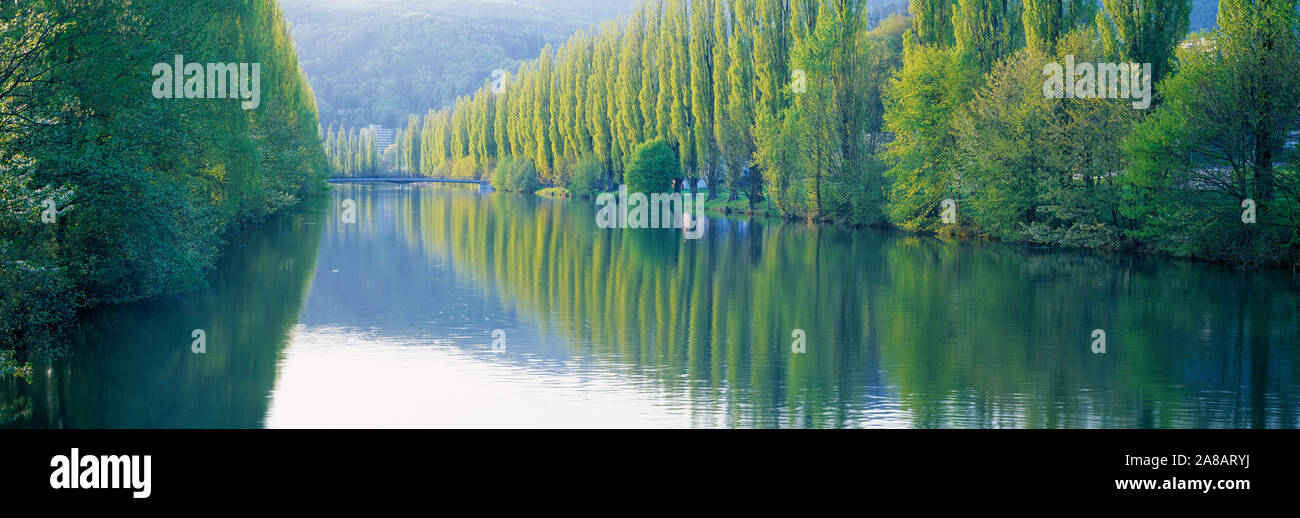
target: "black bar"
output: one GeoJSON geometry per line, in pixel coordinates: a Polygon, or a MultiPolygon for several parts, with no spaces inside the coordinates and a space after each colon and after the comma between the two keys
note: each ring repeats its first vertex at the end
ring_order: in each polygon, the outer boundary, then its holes
{"type": "Polygon", "coordinates": [[[496,501],[504,496],[550,498],[563,494],[650,494],[662,499],[688,499],[696,489],[743,500],[754,497],[841,498],[917,496],[942,506],[946,499],[959,496],[990,498],[1017,495],[1128,500],[1151,499],[1178,502],[1273,499],[1293,494],[1297,487],[1295,434],[1283,431],[1031,430],[730,431],[551,431],[210,430],[19,430],[0,433],[10,450],[0,471],[0,486],[22,503],[87,504],[168,509],[197,502],[233,504],[304,499],[401,502],[459,501],[471,496],[496,501]],[[133,489],[52,489],[52,457],[71,454],[72,447],[82,455],[150,455],[150,496],[133,499],[133,489]],[[1194,480],[1249,482],[1249,489],[1117,489],[1116,480],[1188,481],[1194,480]],[[1193,465],[1199,458],[1248,455],[1248,466],[1193,465]],[[1167,462],[1153,469],[1134,460],[1154,458],[1167,462]],[[1189,465],[1175,467],[1176,455],[1186,455],[1189,465]]]}

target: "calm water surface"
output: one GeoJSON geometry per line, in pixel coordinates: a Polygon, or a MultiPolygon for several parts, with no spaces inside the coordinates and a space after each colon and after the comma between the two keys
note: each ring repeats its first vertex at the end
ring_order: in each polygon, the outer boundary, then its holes
{"type": "Polygon", "coordinates": [[[1298,427],[1300,417],[1300,282],[1288,273],[1242,273],[1226,268],[1141,256],[1031,248],[759,220],[709,218],[703,240],[686,241],[678,230],[598,230],[592,203],[483,192],[464,186],[341,185],[297,214],[284,216],[235,239],[204,293],[94,311],[72,336],[73,356],[42,367],[33,384],[0,381],[0,427],[1091,427],[1298,427]],[[339,223],[342,200],[355,200],[357,223],[339,223]],[[190,352],[194,328],[207,332],[206,355],[190,352]],[[1090,352],[1093,329],[1106,332],[1107,354],[1090,352]],[[806,354],[791,353],[795,329],[804,331],[806,354]],[[504,351],[493,352],[493,331],[505,331],[504,351]]]}

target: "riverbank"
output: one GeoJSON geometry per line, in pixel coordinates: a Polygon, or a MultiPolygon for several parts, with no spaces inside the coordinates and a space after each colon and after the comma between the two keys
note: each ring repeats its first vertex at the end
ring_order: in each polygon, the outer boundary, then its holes
{"type": "Polygon", "coordinates": [[[210,256],[206,257],[198,281],[190,284],[190,289],[117,300],[90,300],[63,276],[63,269],[0,269],[0,284],[9,295],[0,302],[0,381],[9,376],[31,383],[34,370],[33,363],[45,363],[64,357],[77,348],[70,346],[81,320],[89,313],[100,311],[130,311],[125,309],[134,305],[156,306],[176,297],[189,297],[212,289],[213,277],[220,263],[238,259],[251,236],[259,236],[271,227],[283,227],[283,220],[292,220],[312,211],[319,211],[328,189],[309,183],[302,187],[294,203],[279,208],[274,212],[230,223],[219,235],[210,256]]]}
{"type": "MultiPolygon", "coordinates": [[[[324,185],[329,165],[321,144],[316,99],[301,69],[287,24],[276,0],[249,0],[229,9],[190,9],[181,17],[169,2],[22,2],[0,8],[0,19],[17,21],[0,34],[0,49],[22,49],[23,59],[11,62],[0,76],[0,112],[21,114],[22,124],[0,123],[0,195],[0,350],[13,351],[0,357],[0,377],[30,377],[28,366],[64,353],[69,335],[80,331],[79,313],[90,308],[165,298],[208,289],[216,262],[227,250],[226,237],[289,208],[324,185]],[[182,76],[171,64],[183,61],[192,65],[219,63],[254,72],[237,83],[257,109],[235,102],[176,101],[165,78],[182,76]]],[[[186,89],[186,100],[205,97],[201,83],[197,94],[186,89]]]]}
{"type": "Polygon", "coordinates": [[[69,346],[76,354],[34,369],[33,383],[0,379],[0,427],[163,428],[531,426],[1055,428],[1068,427],[1294,427],[1300,352],[1295,336],[1300,280],[1273,272],[1242,273],[1225,268],[1137,255],[1003,245],[975,240],[930,239],[892,231],[800,224],[759,217],[710,218],[704,239],[688,241],[675,232],[601,232],[592,203],[554,203],[531,195],[487,196],[465,185],[336,184],[311,215],[275,219],[235,239],[203,292],[96,310],[79,321],[69,346]],[[1089,352],[1092,331],[1106,332],[1108,355],[1089,352]],[[345,199],[360,207],[356,224],[337,217],[345,199]],[[206,354],[191,352],[192,330],[206,331],[206,354]],[[794,330],[807,339],[805,351],[793,352],[794,330]],[[491,346],[501,331],[509,336],[504,348],[491,346]]]}
{"type": "MultiPolygon", "coordinates": [[[[1210,257],[1191,255],[1179,255],[1159,250],[1150,244],[1130,238],[1116,235],[1111,239],[1082,241],[1092,246],[1077,244],[1063,244],[1046,241],[1000,239],[990,235],[976,232],[965,226],[942,227],[934,231],[911,231],[886,222],[867,224],[844,221],[828,218],[802,218],[784,214],[769,200],[765,200],[754,206],[744,194],[739,194],[735,200],[728,200],[730,192],[723,190],[716,198],[706,200],[703,208],[704,212],[722,215],[735,215],[774,218],[816,224],[840,225],[855,228],[873,228],[894,230],[916,235],[925,235],[1059,249],[1097,250],[1111,252],[1136,253],[1162,258],[1225,265],[1244,270],[1288,270],[1295,274],[1300,273],[1300,261],[1290,264],[1282,262],[1268,263],[1242,263],[1210,257]]],[[[562,187],[548,187],[533,192],[538,196],[552,198],[573,198],[594,199],[595,195],[590,196],[578,195],[562,187]]],[[[596,194],[618,194],[611,190],[596,194]]],[[[704,189],[698,193],[708,194],[704,189]]]]}
{"type": "MultiPolygon", "coordinates": [[[[732,214],[779,218],[783,217],[779,210],[771,202],[766,200],[756,205],[751,204],[743,194],[738,196],[736,200],[728,201],[729,191],[723,191],[715,198],[706,200],[703,207],[705,212],[727,215],[732,214]]],[[[594,199],[595,196],[576,195],[564,187],[549,187],[535,191],[535,195],[551,198],[571,198],[594,199]]],[[[603,191],[596,194],[617,194],[617,191],[603,191]]],[[[698,194],[707,195],[707,191],[701,190],[698,194]]]]}

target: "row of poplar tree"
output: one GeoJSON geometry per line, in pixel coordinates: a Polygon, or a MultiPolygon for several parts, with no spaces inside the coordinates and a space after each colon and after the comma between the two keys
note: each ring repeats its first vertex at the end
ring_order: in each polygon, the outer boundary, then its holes
{"type": "Polygon", "coordinates": [[[393,163],[384,161],[384,150],[379,149],[377,139],[368,137],[367,130],[349,129],[332,123],[326,131],[324,137],[325,153],[329,161],[334,176],[351,177],[371,177],[393,173],[393,163]]]}
{"type": "MultiPolygon", "coordinates": [[[[858,77],[815,77],[821,70],[812,64],[805,69],[811,85],[833,85],[853,95],[851,120],[880,121],[879,99],[867,91],[847,87],[851,79],[875,80],[878,85],[886,76],[870,73],[885,70],[890,55],[896,63],[901,44],[902,18],[888,28],[868,32],[881,13],[869,13],[865,2],[746,2],[730,0],[673,0],[642,2],[627,21],[608,21],[591,32],[580,32],[557,49],[546,47],[539,58],[498,82],[487,81],[478,92],[458,99],[453,106],[411,117],[394,146],[394,167],[424,176],[470,177],[487,175],[501,157],[531,160],[542,184],[566,186],[574,166],[585,157],[595,157],[602,165],[604,183],[620,183],[628,159],[637,145],[658,138],[668,141],[680,156],[683,176],[703,180],[714,190],[721,185],[754,185],[753,196],[762,196],[761,182],[740,181],[754,161],[757,144],[754,131],[760,119],[774,122],[793,101],[790,85],[794,62],[814,38],[817,25],[836,29],[835,34],[821,34],[819,53],[835,48],[857,62],[845,66],[858,77]]],[[[822,56],[801,56],[811,62],[822,56]]]]}
{"type": "Polygon", "coordinates": [[[525,64],[515,73],[424,117],[412,116],[393,149],[394,165],[410,174],[439,177],[483,177],[499,163],[530,162],[538,183],[587,192],[621,183],[633,150],[646,142],[662,138],[678,153],[682,178],[701,179],[713,196],[766,202],[787,217],[897,226],[910,230],[958,233],[1054,245],[1144,249],[1250,264],[1295,264],[1300,244],[1300,200],[1291,135],[1300,129],[1300,91],[1284,72],[1298,67],[1296,0],[1221,0],[1216,30],[1189,36],[1191,0],[911,0],[907,14],[881,20],[862,0],[647,0],[627,20],[606,22],[525,64]],[[1155,104],[1150,110],[1133,109],[1130,99],[1049,99],[1043,94],[1044,64],[1065,62],[1070,55],[1077,62],[1152,63],[1155,104]],[[943,218],[943,206],[951,199],[957,217],[943,218]],[[582,174],[592,162],[599,164],[598,175],[582,174]]]}

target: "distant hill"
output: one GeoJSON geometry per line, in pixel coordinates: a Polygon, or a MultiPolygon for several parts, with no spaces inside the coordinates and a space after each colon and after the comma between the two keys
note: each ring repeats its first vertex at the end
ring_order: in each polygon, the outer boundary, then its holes
{"type": "Polygon", "coordinates": [[[375,123],[388,127],[405,126],[407,116],[451,104],[458,95],[468,94],[480,87],[496,68],[511,69],[522,61],[535,58],[546,44],[560,43],[578,30],[631,12],[633,0],[280,0],[291,27],[301,64],[317,96],[322,124],[342,123],[352,127],[375,123]]]}
{"type": "MultiPolygon", "coordinates": [[[[468,94],[480,87],[495,68],[511,69],[523,61],[535,58],[544,45],[561,43],[578,30],[630,13],[636,0],[280,0],[291,26],[300,61],[318,98],[322,124],[341,123],[353,127],[376,123],[389,127],[404,126],[408,116],[451,104],[457,96],[468,94]]],[[[1195,0],[1190,24],[1193,31],[1214,28],[1218,0],[1195,0]]],[[[871,9],[884,12],[895,8],[905,13],[908,0],[868,0],[871,9]]]]}
{"type": "Polygon", "coordinates": [[[1194,32],[1199,30],[1212,29],[1216,25],[1218,5],[1218,0],[1193,0],[1193,10],[1191,14],[1191,19],[1190,30],[1194,32]]]}

